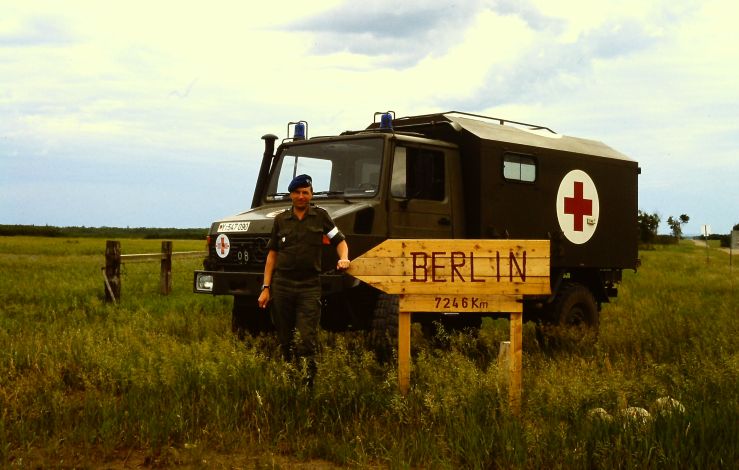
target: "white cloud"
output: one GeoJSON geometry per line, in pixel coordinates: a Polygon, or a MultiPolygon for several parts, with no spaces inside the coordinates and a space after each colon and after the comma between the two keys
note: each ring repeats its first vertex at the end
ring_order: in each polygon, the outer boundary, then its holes
{"type": "Polygon", "coordinates": [[[309,17],[286,23],[284,29],[311,33],[314,37],[310,51],[319,55],[342,53],[358,54],[366,57],[370,64],[401,69],[412,67],[425,58],[443,56],[455,45],[459,43],[465,31],[484,7],[483,1],[451,2],[447,1],[427,2],[418,0],[401,2],[381,0],[358,5],[353,2],[346,2],[333,9],[315,14],[309,17]]]}
{"type": "MultiPolygon", "coordinates": [[[[248,206],[262,148],[261,135],[271,131],[283,137],[287,120],[309,119],[311,136],[367,126],[374,112],[392,109],[403,115],[456,109],[546,125],[564,133],[601,140],[637,159],[645,170],[640,180],[642,208],[670,215],[687,212],[697,224],[711,223],[718,232],[739,221],[736,150],[739,146],[739,48],[734,47],[734,23],[739,5],[725,0],[643,2],[627,0],[609,2],[480,0],[469,2],[344,2],[330,1],[216,2],[194,6],[180,2],[11,2],[0,19],[0,179],[3,185],[0,223],[14,223],[21,214],[44,214],[43,201],[25,200],[8,189],[10,182],[23,178],[27,187],[54,182],[54,172],[43,171],[45,166],[64,169],[63,175],[80,183],[68,196],[78,201],[89,188],[126,176],[132,191],[142,191],[135,178],[144,169],[178,168],[165,182],[162,194],[181,194],[184,203],[194,206],[192,180],[208,195],[229,186],[233,199],[248,206]],[[36,172],[23,171],[32,163],[36,172]]],[[[182,225],[204,224],[223,213],[210,207],[182,225]]],[[[140,212],[149,219],[131,225],[153,224],[162,219],[140,212]]],[[[88,225],[94,225],[98,212],[91,209],[88,225]]],[[[125,184],[118,194],[125,200],[125,184]]]]}

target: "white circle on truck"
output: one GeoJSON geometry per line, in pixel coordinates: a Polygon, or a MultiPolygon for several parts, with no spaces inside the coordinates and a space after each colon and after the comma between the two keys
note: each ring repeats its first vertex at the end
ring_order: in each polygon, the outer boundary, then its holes
{"type": "Polygon", "coordinates": [[[599,216],[599,201],[598,194],[595,184],[588,174],[581,170],[573,170],[566,174],[560,183],[557,195],[556,206],[558,220],[561,230],[569,241],[576,244],[585,244],[593,235],[597,227],[599,216]]]}
{"type": "Polygon", "coordinates": [[[215,248],[217,255],[221,258],[226,258],[230,251],[230,242],[228,236],[225,234],[219,234],[216,240],[215,248]]]}

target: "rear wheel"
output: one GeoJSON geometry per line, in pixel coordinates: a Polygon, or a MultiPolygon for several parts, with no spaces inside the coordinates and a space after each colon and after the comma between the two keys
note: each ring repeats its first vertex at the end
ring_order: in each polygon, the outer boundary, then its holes
{"type": "Polygon", "coordinates": [[[544,347],[553,347],[557,349],[572,347],[578,347],[588,344],[594,343],[597,338],[599,325],[599,313],[596,301],[591,291],[585,286],[579,283],[569,282],[563,286],[552,303],[546,310],[541,322],[537,326],[536,333],[539,344],[544,347]]]}
{"type": "Polygon", "coordinates": [[[596,302],[591,291],[582,284],[574,283],[567,283],[558,294],[553,304],[552,313],[552,318],[557,325],[568,327],[578,327],[590,329],[597,331],[599,326],[599,314],[596,302]]]}
{"type": "Polygon", "coordinates": [[[274,327],[271,320],[269,312],[269,308],[263,309],[258,307],[257,298],[249,296],[234,296],[234,301],[232,311],[232,332],[243,339],[247,333],[253,336],[274,331],[274,327]]]}

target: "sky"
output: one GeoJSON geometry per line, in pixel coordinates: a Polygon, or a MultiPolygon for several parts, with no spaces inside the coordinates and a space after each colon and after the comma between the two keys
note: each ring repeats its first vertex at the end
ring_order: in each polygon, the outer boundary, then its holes
{"type": "Polygon", "coordinates": [[[208,227],[213,220],[249,209],[263,150],[262,134],[272,133],[286,138],[288,121],[307,120],[310,137],[367,127],[376,111],[395,110],[397,117],[455,110],[544,125],[562,134],[599,140],[639,162],[639,209],[662,216],[661,233],[668,233],[666,218],[689,215],[684,234],[698,234],[704,224],[714,233],[727,234],[739,220],[739,46],[735,32],[739,3],[731,0],[629,0],[607,1],[491,0],[350,2],[336,0],[247,2],[239,1],[57,1],[0,0],[0,224],[137,227],[208,227]]]}

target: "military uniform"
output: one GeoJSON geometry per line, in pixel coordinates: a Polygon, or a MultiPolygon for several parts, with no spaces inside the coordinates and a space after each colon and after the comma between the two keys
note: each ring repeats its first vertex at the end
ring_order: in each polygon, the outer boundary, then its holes
{"type": "Polygon", "coordinates": [[[278,214],[275,219],[267,249],[277,251],[277,259],[271,285],[272,307],[272,318],[276,328],[284,356],[288,359],[293,358],[293,352],[298,358],[305,357],[309,360],[309,368],[315,369],[314,357],[317,347],[317,333],[319,326],[321,310],[320,298],[321,294],[320,278],[323,241],[325,235],[334,247],[346,238],[338,229],[329,214],[323,209],[315,206],[309,206],[302,220],[294,215],[292,208],[278,214]]]}

